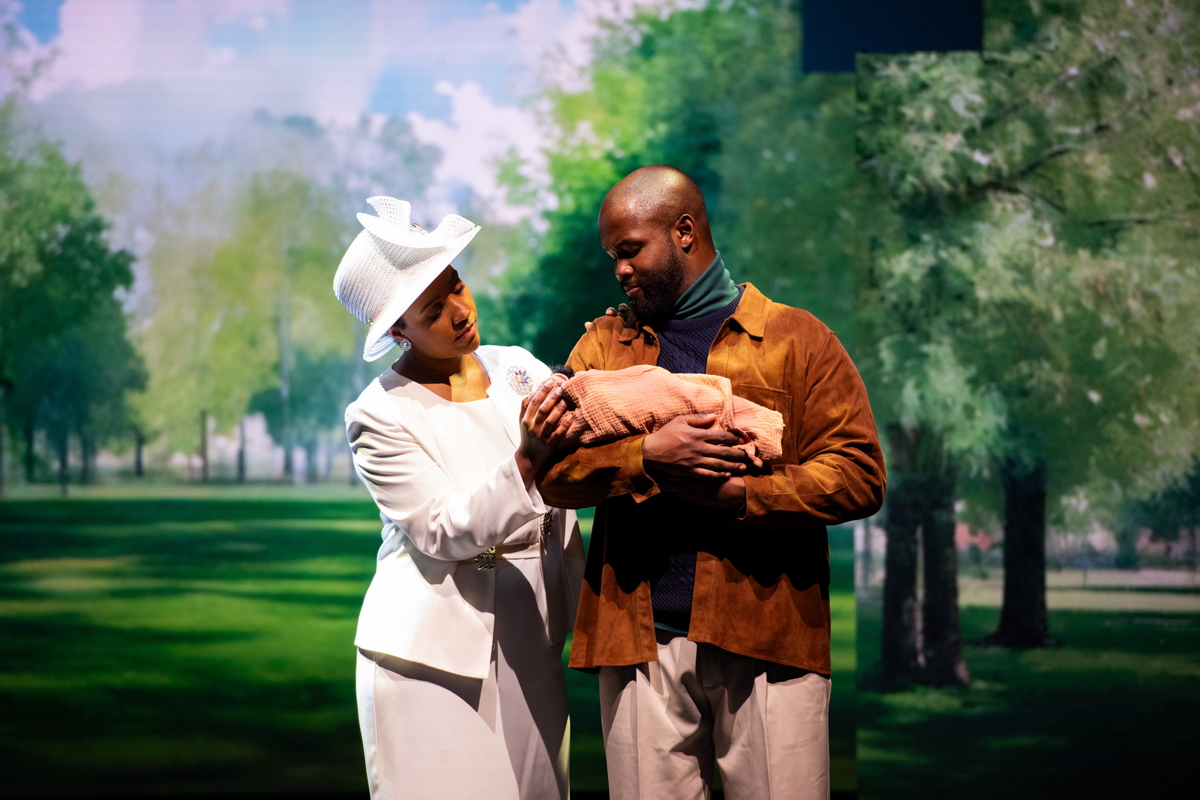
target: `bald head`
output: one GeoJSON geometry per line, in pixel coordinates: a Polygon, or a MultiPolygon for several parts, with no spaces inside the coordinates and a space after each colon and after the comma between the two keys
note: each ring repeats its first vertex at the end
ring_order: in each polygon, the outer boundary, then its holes
{"type": "Polygon", "coordinates": [[[608,193],[602,205],[599,218],[601,246],[613,258],[616,277],[630,299],[630,305],[641,320],[654,324],[669,317],[676,299],[712,264],[716,257],[703,195],[693,180],[677,169],[656,164],[638,169],[616,184],[608,193]]]}
{"type": "Polygon", "coordinates": [[[690,215],[696,227],[697,239],[711,247],[712,241],[703,193],[692,179],[683,172],[673,167],[662,165],[651,165],[635,170],[611,188],[601,206],[601,216],[618,211],[644,221],[656,223],[664,229],[670,228],[684,215],[690,215]]]}

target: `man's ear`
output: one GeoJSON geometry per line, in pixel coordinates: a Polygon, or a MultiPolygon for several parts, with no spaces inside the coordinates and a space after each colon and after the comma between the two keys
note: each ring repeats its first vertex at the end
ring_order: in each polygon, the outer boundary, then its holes
{"type": "Polygon", "coordinates": [[[690,214],[684,214],[677,221],[674,226],[674,234],[678,238],[681,247],[685,252],[689,252],[696,241],[696,228],[695,221],[690,214]]]}

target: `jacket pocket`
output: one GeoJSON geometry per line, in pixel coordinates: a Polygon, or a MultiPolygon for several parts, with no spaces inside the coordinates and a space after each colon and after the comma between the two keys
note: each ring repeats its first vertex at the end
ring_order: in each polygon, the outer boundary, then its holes
{"type": "Polygon", "coordinates": [[[796,446],[795,442],[797,431],[793,429],[793,419],[792,412],[793,398],[791,394],[781,390],[755,385],[741,384],[734,390],[734,394],[777,412],[784,418],[784,428],[782,438],[782,459],[780,463],[787,464],[795,463],[796,446]]]}

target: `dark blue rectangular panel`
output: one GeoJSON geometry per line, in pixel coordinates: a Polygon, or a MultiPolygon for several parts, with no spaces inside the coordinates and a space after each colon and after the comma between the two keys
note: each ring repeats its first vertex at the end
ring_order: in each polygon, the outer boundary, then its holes
{"type": "Polygon", "coordinates": [[[881,53],[980,50],[982,46],[983,0],[807,0],[802,6],[802,67],[805,72],[850,72],[854,70],[854,57],[859,52],[881,53]]]}

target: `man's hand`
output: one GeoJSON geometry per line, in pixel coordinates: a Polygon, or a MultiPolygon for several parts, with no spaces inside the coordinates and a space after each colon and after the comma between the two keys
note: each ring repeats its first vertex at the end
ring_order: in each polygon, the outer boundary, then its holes
{"type": "MultiPolygon", "coordinates": [[[[633,327],[630,308],[627,304],[621,302],[615,310],[613,307],[608,307],[605,312],[605,316],[621,316],[625,328],[633,327]]],[[[594,323],[590,320],[584,322],[585,330],[590,330],[594,323]]]]}
{"type": "Polygon", "coordinates": [[[692,479],[722,479],[743,474],[747,471],[747,454],[732,446],[741,442],[737,436],[714,426],[716,421],[715,414],[681,415],[644,438],[642,456],[645,468],[657,482],[659,474],[692,479]]]}

